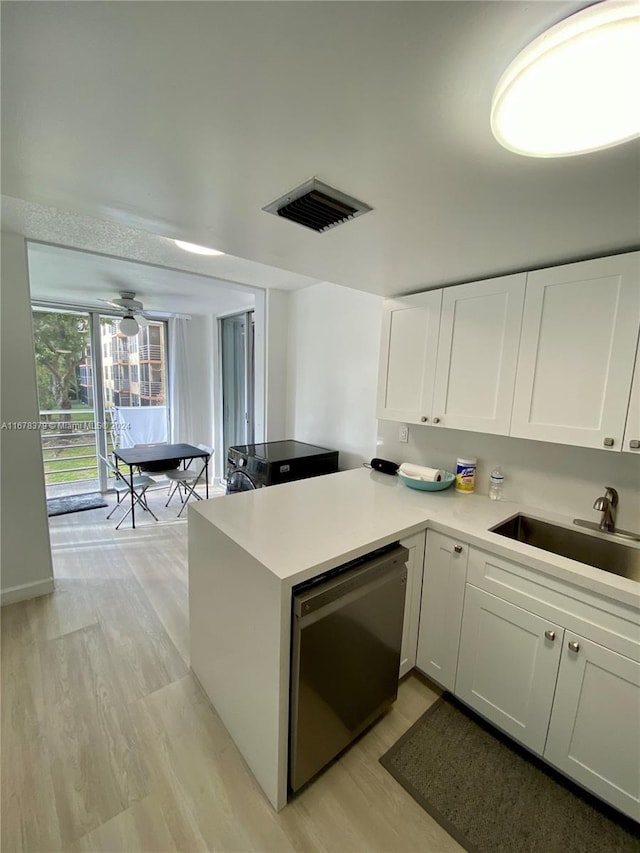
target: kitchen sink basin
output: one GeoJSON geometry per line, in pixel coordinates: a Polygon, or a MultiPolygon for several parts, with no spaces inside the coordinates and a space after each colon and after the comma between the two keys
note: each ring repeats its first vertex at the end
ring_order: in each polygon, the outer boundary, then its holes
{"type": "Polygon", "coordinates": [[[592,536],[524,515],[519,514],[491,528],[491,531],[503,536],[620,576],[640,582],[640,549],[603,538],[607,535],[592,536]]]}

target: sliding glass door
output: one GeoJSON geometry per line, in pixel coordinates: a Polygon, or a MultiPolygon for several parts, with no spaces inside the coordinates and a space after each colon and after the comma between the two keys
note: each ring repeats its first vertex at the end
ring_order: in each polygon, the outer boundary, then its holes
{"type": "Polygon", "coordinates": [[[223,416],[222,421],[225,458],[227,449],[231,446],[242,444],[253,443],[255,435],[254,428],[254,312],[251,311],[219,319],[220,337],[221,367],[223,416]]]}
{"type": "Polygon", "coordinates": [[[109,456],[115,448],[167,441],[169,435],[167,397],[167,325],[162,321],[141,322],[138,333],[130,337],[120,330],[120,318],[91,311],[64,310],[33,306],[33,323],[44,468],[47,497],[66,496],[107,489],[107,472],[100,456],[109,456]]]}
{"type": "Polygon", "coordinates": [[[99,486],[95,400],[92,383],[92,371],[93,355],[90,314],[86,312],[34,309],[33,314],[34,341],[39,403],[41,439],[47,497],[56,497],[96,491],[99,486]]]}

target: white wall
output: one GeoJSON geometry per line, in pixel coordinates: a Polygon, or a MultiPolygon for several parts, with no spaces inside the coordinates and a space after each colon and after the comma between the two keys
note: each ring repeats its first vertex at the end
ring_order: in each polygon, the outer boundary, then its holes
{"type": "MultiPolygon", "coordinates": [[[[254,400],[254,424],[255,442],[260,443],[266,440],[266,418],[267,412],[266,393],[267,371],[266,358],[268,333],[267,320],[267,291],[257,291],[255,295],[254,318],[254,343],[255,363],[254,400]]],[[[220,406],[222,403],[222,396],[220,396],[220,406]]]]}
{"type": "Polygon", "coordinates": [[[292,293],[290,300],[289,329],[288,418],[290,438],[339,450],[340,469],[355,467],[370,459],[376,444],[376,428],[375,409],[381,297],[332,284],[322,283],[292,293]]]}
{"type": "MultiPolygon", "coordinates": [[[[53,591],[53,577],[40,438],[38,430],[13,430],[4,428],[0,434],[1,470],[1,568],[0,583],[2,604],[53,591]]],[[[30,299],[25,241],[21,236],[1,233],[1,421],[35,423],[39,420],[30,299]]]]}
{"type": "Polygon", "coordinates": [[[599,520],[591,505],[608,484],[620,492],[617,526],[640,531],[640,456],[423,426],[410,425],[408,444],[398,442],[399,423],[375,420],[375,406],[382,299],[365,293],[324,283],[291,294],[288,392],[291,432],[298,439],[339,449],[341,468],[355,467],[377,455],[399,463],[406,461],[454,470],[457,455],[478,456],[477,492],[487,494],[490,469],[500,463],[506,473],[505,498],[577,517],[599,520]]]}
{"type": "MultiPolygon", "coordinates": [[[[265,426],[265,441],[275,441],[290,438],[288,434],[287,403],[287,384],[288,338],[290,295],[286,290],[269,289],[266,293],[265,379],[266,399],[265,426]]],[[[256,347],[256,365],[258,362],[258,353],[256,347]]]]}
{"type": "Polygon", "coordinates": [[[640,457],[632,454],[580,448],[556,444],[410,424],[408,445],[397,442],[399,424],[387,421],[379,421],[377,455],[399,462],[408,461],[454,471],[457,456],[477,456],[476,492],[487,495],[490,470],[499,463],[505,472],[504,499],[526,503],[576,517],[598,521],[601,517],[592,507],[595,499],[604,493],[604,486],[615,486],[620,496],[617,520],[617,527],[640,531],[640,457]]]}
{"type": "Polygon", "coordinates": [[[194,316],[188,324],[187,353],[190,373],[191,386],[192,436],[181,440],[196,444],[202,443],[210,446],[214,444],[213,405],[214,398],[213,383],[214,370],[212,318],[207,316],[194,316]]]}

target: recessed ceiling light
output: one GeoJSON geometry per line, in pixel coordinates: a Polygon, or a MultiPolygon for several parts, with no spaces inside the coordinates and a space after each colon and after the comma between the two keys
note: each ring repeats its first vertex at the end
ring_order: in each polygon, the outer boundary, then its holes
{"type": "Polygon", "coordinates": [[[179,240],[174,240],[175,244],[180,248],[185,251],[197,254],[213,256],[225,254],[218,250],[202,246],[179,240]]]}
{"type": "Polygon", "coordinates": [[[542,34],[520,53],[503,74],[495,91],[491,111],[491,126],[494,136],[505,148],[523,155],[541,157],[561,157],[603,149],[640,136],[640,3],[606,0],[578,12],[542,34]]]}

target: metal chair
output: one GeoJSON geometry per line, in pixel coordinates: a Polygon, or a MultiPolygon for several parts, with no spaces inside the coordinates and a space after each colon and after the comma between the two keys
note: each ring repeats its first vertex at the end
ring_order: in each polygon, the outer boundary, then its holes
{"type": "MultiPolygon", "coordinates": [[[[144,511],[149,512],[156,522],[158,519],[148,505],[146,497],[146,491],[150,486],[155,484],[155,480],[145,475],[134,475],[132,484],[130,478],[125,475],[104,456],[100,454],[101,459],[105,465],[109,474],[113,477],[112,487],[116,494],[116,505],[107,516],[107,520],[111,518],[114,513],[122,504],[122,494],[130,498],[133,493],[133,503],[140,506],[144,511]]],[[[115,529],[118,529],[131,512],[131,502],[118,522],[115,529]]]]}
{"type": "Polygon", "coordinates": [[[207,455],[204,459],[204,464],[200,465],[202,458],[200,457],[190,460],[186,468],[175,470],[165,471],[167,478],[175,483],[170,492],[169,497],[165,506],[168,506],[176,493],[180,498],[182,505],[177,517],[180,517],[188,501],[192,497],[197,500],[202,500],[202,497],[195,491],[196,487],[206,471],[210,459],[214,452],[213,448],[203,444],[197,444],[199,449],[206,451],[207,455]],[[184,498],[182,493],[181,489],[184,489],[184,498]]]}

